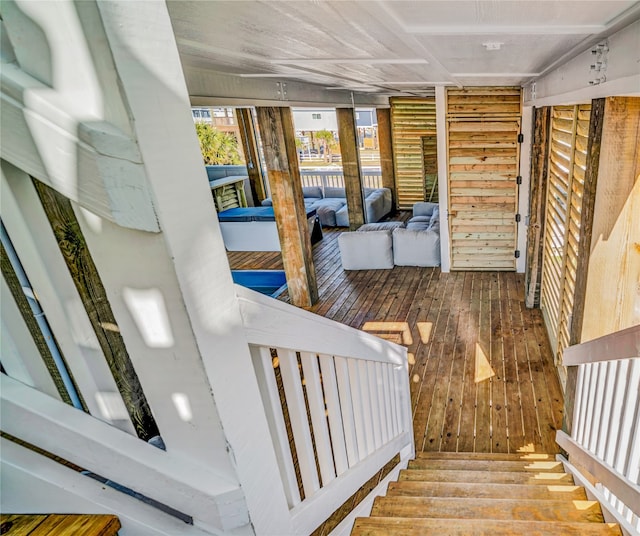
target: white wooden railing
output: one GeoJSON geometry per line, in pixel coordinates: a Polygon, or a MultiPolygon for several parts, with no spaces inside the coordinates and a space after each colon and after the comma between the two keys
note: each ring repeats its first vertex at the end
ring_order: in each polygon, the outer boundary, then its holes
{"type": "MultiPolygon", "coordinates": [[[[263,520],[263,526],[281,527],[278,534],[310,534],[398,454],[397,471],[414,453],[406,352],[405,348],[236,285],[245,335],[249,344],[257,383],[236,380],[239,390],[257,386],[268,426],[264,432],[245,430],[245,440],[276,452],[278,483],[258,476],[250,484],[264,498],[281,492],[283,509],[253,512],[234,473],[218,466],[215,458],[222,453],[211,453],[209,466],[184,454],[179,447],[161,450],[120,429],[51,396],[33,382],[30,386],[5,374],[0,374],[3,432],[74,465],[70,468],[7,438],[1,438],[3,487],[12,493],[5,503],[11,505],[38,504],[59,511],[115,513],[123,523],[123,533],[150,536],[184,534],[214,534],[247,526],[255,519],[263,520]],[[83,475],[82,469],[112,483],[106,487],[83,475]]],[[[161,418],[162,407],[152,403],[154,414],[161,418]]],[[[271,534],[261,529],[253,523],[257,534],[271,534]]]]}
{"type": "Polygon", "coordinates": [[[640,533],[640,325],[618,332],[564,350],[563,365],[578,367],[573,422],[571,436],[561,431],[557,431],[557,443],[569,454],[571,463],[584,468],[599,482],[596,488],[602,496],[596,497],[609,505],[609,509],[631,534],[640,533]]]}
{"type": "Polygon", "coordinates": [[[406,348],[258,294],[243,287],[237,287],[241,310],[268,421],[293,528],[295,534],[309,534],[399,452],[402,463],[412,457],[414,452],[407,368],[406,348]],[[290,429],[293,437],[294,454],[288,435],[290,429]]]}
{"type": "MultiPolygon", "coordinates": [[[[303,187],[309,186],[334,187],[344,187],[344,177],[342,169],[330,170],[317,170],[301,169],[300,172],[303,187]]],[[[363,186],[366,188],[382,188],[382,179],[380,169],[368,169],[364,168],[362,172],[363,186]]]]}

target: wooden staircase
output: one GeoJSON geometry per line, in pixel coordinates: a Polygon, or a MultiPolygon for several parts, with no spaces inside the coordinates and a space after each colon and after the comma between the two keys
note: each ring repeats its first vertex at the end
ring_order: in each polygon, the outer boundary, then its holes
{"type": "Polygon", "coordinates": [[[356,519],[351,536],[406,536],[431,534],[461,536],[489,534],[493,536],[512,535],[572,535],[581,536],[622,534],[618,524],[605,524],[599,502],[588,500],[583,487],[575,486],[572,475],[565,473],[562,463],[550,455],[539,454],[424,453],[418,453],[416,459],[409,462],[408,468],[400,472],[399,480],[389,484],[387,495],[375,499],[370,517],[356,519]]]}

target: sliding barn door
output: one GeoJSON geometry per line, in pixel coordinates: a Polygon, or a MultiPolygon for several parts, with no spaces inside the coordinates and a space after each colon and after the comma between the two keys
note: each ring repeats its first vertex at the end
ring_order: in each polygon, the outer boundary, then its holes
{"type": "Polygon", "coordinates": [[[391,108],[391,121],[397,201],[398,209],[411,209],[416,202],[428,200],[430,194],[434,193],[434,200],[437,201],[437,177],[435,149],[436,145],[436,125],[435,98],[391,98],[390,102],[391,108]]]}
{"type": "Polygon", "coordinates": [[[521,114],[521,97],[520,88],[471,88],[449,89],[447,94],[449,203],[449,214],[451,245],[451,270],[515,270],[517,235],[517,223],[519,152],[519,141],[521,114]]]}
{"type": "Polygon", "coordinates": [[[561,361],[562,352],[569,344],[569,340],[574,300],[579,247],[582,234],[582,205],[584,189],[591,104],[552,107],[547,186],[546,213],[541,296],[541,308],[557,364],[561,361]]]}

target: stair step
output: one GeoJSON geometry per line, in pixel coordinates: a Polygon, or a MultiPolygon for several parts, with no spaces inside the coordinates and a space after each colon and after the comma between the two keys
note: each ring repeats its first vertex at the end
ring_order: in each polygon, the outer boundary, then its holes
{"type": "Polygon", "coordinates": [[[449,536],[509,536],[526,534],[540,536],[556,536],[560,534],[567,536],[623,536],[617,524],[528,521],[510,521],[471,519],[461,519],[457,520],[447,519],[371,517],[373,518],[357,518],[351,536],[422,536],[426,534],[445,534],[449,536]]]}
{"type": "Polygon", "coordinates": [[[555,455],[542,453],[530,453],[526,452],[520,453],[489,453],[467,452],[419,452],[415,454],[417,459],[438,459],[442,460],[449,459],[489,460],[516,461],[542,461],[546,460],[551,461],[555,461],[555,455]]]}
{"type": "Polygon", "coordinates": [[[548,473],[510,472],[471,470],[454,470],[413,469],[400,471],[399,480],[442,482],[468,482],[540,485],[574,484],[572,475],[565,473],[548,473]]]}
{"type": "Polygon", "coordinates": [[[452,518],[537,521],[557,521],[602,523],[604,521],[600,505],[597,501],[568,501],[546,500],[466,498],[451,498],[399,497],[387,496],[374,499],[371,517],[379,516],[383,517],[452,518]]]}
{"type": "Polygon", "coordinates": [[[407,469],[456,470],[490,471],[503,472],[519,472],[523,471],[530,472],[564,472],[564,468],[561,462],[553,460],[513,461],[491,460],[448,459],[444,460],[421,458],[409,461],[407,469]]]}
{"type": "Polygon", "coordinates": [[[583,487],[568,485],[548,485],[550,486],[505,484],[492,483],[488,485],[485,483],[400,481],[402,482],[390,482],[386,496],[441,497],[465,497],[488,498],[530,499],[545,500],[588,500],[583,487]]]}

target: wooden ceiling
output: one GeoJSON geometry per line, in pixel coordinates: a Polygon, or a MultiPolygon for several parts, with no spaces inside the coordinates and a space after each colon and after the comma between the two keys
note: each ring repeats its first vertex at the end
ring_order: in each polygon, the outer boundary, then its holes
{"type": "Polygon", "coordinates": [[[588,1],[578,0],[501,0],[341,1],[327,0],[263,1],[245,0],[220,1],[168,0],[169,10],[184,68],[232,76],[245,86],[256,80],[296,81],[310,83],[329,91],[339,89],[379,96],[432,94],[434,87],[440,85],[525,85],[640,17],[640,2],[627,0],[588,1]]]}

